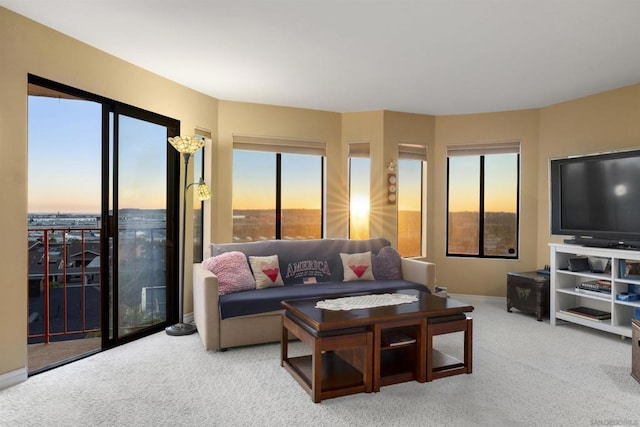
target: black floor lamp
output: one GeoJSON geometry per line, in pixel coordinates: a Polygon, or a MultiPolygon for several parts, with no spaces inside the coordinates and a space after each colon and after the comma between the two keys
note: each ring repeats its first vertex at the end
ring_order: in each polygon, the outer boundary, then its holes
{"type": "Polygon", "coordinates": [[[182,218],[181,245],[180,249],[181,253],[180,268],[179,297],[179,314],[178,323],[167,327],[165,330],[168,335],[176,336],[192,334],[196,332],[196,326],[189,323],[184,323],[183,315],[184,307],[184,292],[185,260],[186,218],[186,206],[187,190],[192,186],[197,184],[197,196],[200,201],[210,199],[211,194],[209,189],[202,178],[196,183],[188,184],[187,173],[188,175],[188,165],[190,157],[204,146],[206,142],[204,138],[196,136],[191,137],[187,136],[168,137],[168,141],[179,153],[183,154],[184,162],[184,180],[183,195],[182,218]]]}

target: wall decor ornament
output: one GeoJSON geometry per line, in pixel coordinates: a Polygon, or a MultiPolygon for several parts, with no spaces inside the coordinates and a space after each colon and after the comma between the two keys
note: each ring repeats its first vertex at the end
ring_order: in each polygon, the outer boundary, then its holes
{"type": "Polygon", "coordinates": [[[389,173],[387,176],[387,204],[396,204],[397,198],[397,175],[394,173],[389,173]]]}

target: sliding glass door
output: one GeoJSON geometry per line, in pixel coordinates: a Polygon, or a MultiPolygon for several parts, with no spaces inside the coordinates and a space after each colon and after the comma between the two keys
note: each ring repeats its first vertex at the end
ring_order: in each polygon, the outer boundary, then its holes
{"type": "Polygon", "coordinates": [[[118,339],[143,331],[164,326],[170,316],[167,304],[172,298],[168,284],[174,283],[167,278],[174,276],[174,245],[168,245],[167,234],[173,232],[172,222],[167,221],[169,208],[173,201],[168,171],[173,169],[168,160],[167,138],[170,132],[167,125],[148,120],[130,111],[122,113],[118,110],[110,114],[110,145],[113,152],[110,176],[112,180],[113,193],[110,198],[114,226],[110,237],[113,241],[113,252],[111,261],[113,276],[109,311],[114,314],[110,319],[112,327],[111,335],[118,339]]]}
{"type": "Polygon", "coordinates": [[[31,375],[58,365],[63,361],[80,357],[101,350],[100,220],[101,200],[101,126],[102,106],[98,103],[29,83],[28,102],[28,231],[27,237],[28,269],[28,318],[28,371],[31,375]]]}
{"type": "Polygon", "coordinates": [[[28,285],[30,290],[29,344],[90,338],[104,349],[162,329],[177,320],[177,285],[178,235],[179,155],[168,143],[167,138],[179,134],[179,121],[38,77],[29,75],[29,163],[29,248],[30,264],[28,285]]]}

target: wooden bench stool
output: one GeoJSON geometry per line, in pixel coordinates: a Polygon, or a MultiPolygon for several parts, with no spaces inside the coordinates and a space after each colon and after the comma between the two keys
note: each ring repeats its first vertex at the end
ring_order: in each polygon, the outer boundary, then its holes
{"type": "Polygon", "coordinates": [[[468,374],[472,374],[472,319],[463,314],[449,316],[431,317],[427,319],[426,348],[427,361],[426,374],[426,381],[464,373],[468,374]],[[446,334],[454,332],[464,332],[464,355],[462,361],[433,349],[433,336],[446,334]]]}
{"type": "Polygon", "coordinates": [[[373,333],[365,327],[356,327],[337,330],[321,331],[316,330],[292,314],[285,312],[282,317],[281,364],[303,388],[311,396],[313,403],[318,403],[324,399],[362,392],[372,393],[373,377],[373,333]],[[307,345],[311,350],[311,355],[290,358],[288,353],[289,341],[289,333],[307,345]]]}

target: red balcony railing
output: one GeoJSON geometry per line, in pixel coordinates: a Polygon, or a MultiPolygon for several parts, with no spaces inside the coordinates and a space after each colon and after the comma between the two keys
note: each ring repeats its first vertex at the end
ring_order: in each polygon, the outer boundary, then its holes
{"type": "Polygon", "coordinates": [[[101,268],[100,251],[100,229],[96,228],[29,228],[29,329],[28,333],[29,343],[43,342],[48,344],[53,336],[62,339],[84,338],[88,333],[100,333],[100,287],[101,268]]]}

